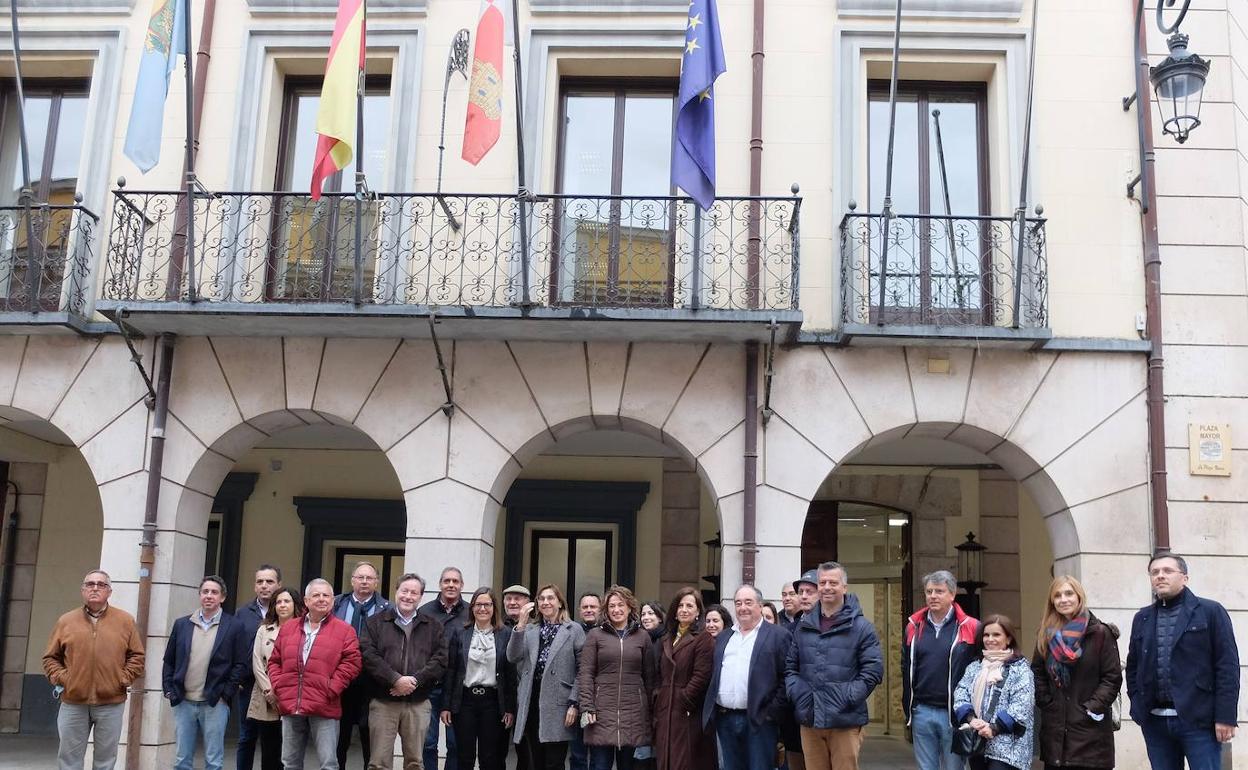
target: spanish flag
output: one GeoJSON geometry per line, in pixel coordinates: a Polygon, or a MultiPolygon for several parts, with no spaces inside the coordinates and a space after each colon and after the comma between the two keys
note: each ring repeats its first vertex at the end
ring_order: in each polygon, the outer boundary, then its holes
{"type": "Polygon", "coordinates": [[[318,139],[311,182],[311,195],[313,199],[320,199],[324,179],[345,168],[353,158],[357,124],[357,98],[360,78],[365,62],[365,0],[339,0],[334,32],[327,61],[316,123],[318,139]]]}
{"type": "Polygon", "coordinates": [[[482,0],[476,32],[464,137],[462,151],[462,158],[475,166],[494,145],[500,137],[501,127],[503,73],[504,15],[499,4],[502,0],[482,0]]]}

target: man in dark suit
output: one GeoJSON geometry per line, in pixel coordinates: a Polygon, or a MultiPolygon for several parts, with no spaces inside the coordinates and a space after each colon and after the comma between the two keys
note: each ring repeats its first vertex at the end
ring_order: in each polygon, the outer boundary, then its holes
{"type": "Polygon", "coordinates": [[[1237,647],[1229,614],[1220,603],[1195,595],[1188,587],[1188,566],[1184,557],[1163,551],[1150,560],[1149,572],[1155,603],[1139,610],[1133,618],[1125,678],[1132,718],[1141,728],[1152,770],[1182,770],[1185,757],[1191,770],[1216,770],[1222,766],[1223,745],[1234,737],[1237,726],[1237,709],[1240,687],[1240,668],[1237,647]]]}
{"type": "Polygon", "coordinates": [[[753,585],[740,586],[733,598],[737,627],[720,633],[716,641],[711,680],[703,711],[703,723],[707,728],[714,727],[721,749],[720,761],[722,770],[770,770],[774,768],[780,721],[789,706],[785,692],[785,661],[791,638],[789,632],[779,625],[762,622],[762,594],[753,585]]]}
{"type": "Polygon", "coordinates": [[[220,607],[226,593],[223,578],[208,575],[201,582],[199,589],[200,609],[190,615],[178,618],[173,625],[163,659],[162,690],[174,709],[176,742],[175,770],[191,770],[196,746],[202,732],[206,770],[221,770],[224,763],[224,736],[229,714],[229,705],[233,702],[251,660],[251,647],[247,643],[243,624],[220,607]]]}
{"type": "MultiPolygon", "coordinates": [[[[235,617],[243,624],[245,637],[248,641],[250,650],[257,631],[268,609],[269,600],[276,589],[281,586],[281,572],[278,567],[266,563],[259,566],[254,573],[254,599],[236,610],[235,617]]],[[[246,669],[234,707],[239,720],[239,732],[236,757],[236,770],[252,770],[258,734],[257,721],[246,716],[254,682],[254,677],[250,664],[246,669]]]]}

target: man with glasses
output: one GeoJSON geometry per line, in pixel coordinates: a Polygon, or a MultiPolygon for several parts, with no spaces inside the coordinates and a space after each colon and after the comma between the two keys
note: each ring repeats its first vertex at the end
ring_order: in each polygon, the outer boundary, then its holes
{"type": "MultiPolygon", "coordinates": [[[[333,603],[333,615],[353,627],[358,642],[366,619],[392,606],[384,596],[378,593],[379,576],[376,567],[367,561],[361,561],[354,566],[351,577],[352,591],[335,596],[333,603]]],[[[370,742],[368,716],[368,688],[366,678],[361,673],[341,695],[342,712],[337,741],[337,758],[340,770],[346,770],[346,759],[352,739],[353,728],[358,728],[362,750],[364,767],[368,768],[370,761],[370,742]]]]}
{"type": "Polygon", "coordinates": [[[111,581],[107,573],[95,569],[85,575],[81,589],[83,606],[62,615],[55,624],[42,660],[45,673],[61,703],[57,719],[59,741],[58,770],[82,770],[87,744],[93,728],[95,732],[94,767],[98,770],[114,768],[121,731],[127,688],[144,673],[145,654],[133,617],[122,609],[110,607],[111,581]]]}

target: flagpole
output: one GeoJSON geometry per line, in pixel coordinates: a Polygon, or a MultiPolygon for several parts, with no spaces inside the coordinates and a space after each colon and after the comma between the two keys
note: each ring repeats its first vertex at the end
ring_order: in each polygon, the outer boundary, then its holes
{"type": "Polygon", "coordinates": [[[458,72],[467,79],[468,50],[470,33],[468,29],[462,28],[456,32],[448,52],[442,100],[441,128],[438,149],[438,168],[436,184],[437,199],[453,231],[459,232],[461,226],[442,194],[442,186],[445,143],[446,118],[448,105],[449,85],[454,73],[458,72]]]}
{"type": "Polygon", "coordinates": [[[187,262],[188,299],[191,303],[198,301],[195,266],[195,191],[196,181],[194,145],[196,140],[194,134],[195,115],[193,77],[193,64],[191,18],[192,13],[191,0],[178,0],[185,2],[184,13],[183,45],[184,53],[186,134],[185,153],[185,161],[186,173],[185,180],[187,213],[186,220],[186,237],[185,254],[187,262]]]}
{"type": "Polygon", "coordinates": [[[354,242],[354,266],[353,299],[355,305],[361,305],[363,300],[363,225],[362,221],[363,209],[362,205],[366,187],[366,183],[363,165],[364,146],[363,111],[365,84],[365,72],[367,25],[367,0],[362,0],[361,59],[357,81],[356,113],[355,164],[355,192],[354,211],[355,219],[354,242]]]}
{"type": "Polygon", "coordinates": [[[882,241],[881,252],[879,300],[877,323],[881,324],[885,322],[884,313],[886,293],[888,242],[888,232],[892,216],[892,189],[896,117],[896,98],[898,75],[902,6],[902,0],[897,0],[896,6],[889,104],[889,131],[887,149],[885,192],[883,202],[883,213],[881,232],[882,241]]]}
{"type": "Polygon", "coordinates": [[[521,267],[521,309],[532,306],[529,268],[530,259],[528,237],[528,207],[529,193],[526,183],[525,145],[523,127],[522,102],[523,93],[522,84],[521,47],[518,0],[512,0],[513,55],[515,80],[515,113],[517,144],[518,190],[517,201],[519,240],[521,267]]]}
{"type": "Polygon", "coordinates": [[[10,9],[13,43],[20,156],[22,176],[22,188],[20,194],[23,210],[27,243],[27,263],[28,297],[31,311],[35,313],[39,312],[42,274],[39,263],[41,256],[34,237],[34,229],[31,212],[34,193],[31,185],[28,140],[24,117],[24,94],[17,0],[11,0],[10,9]]]}

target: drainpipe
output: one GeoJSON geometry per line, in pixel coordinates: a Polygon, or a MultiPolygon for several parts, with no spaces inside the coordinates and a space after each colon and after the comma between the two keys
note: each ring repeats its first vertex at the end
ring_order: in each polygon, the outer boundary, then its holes
{"type": "MultiPolygon", "coordinates": [[[[8,487],[12,487],[14,491],[14,508],[0,531],[0,539],[3,543],[3,551],[0,561],[3,565],[0,580],[0,629],[6,629],[11,607],[13,578],[16,553],[16,538],[20,519],[18,507],[20,492],[16,484],[8,480],[9,464],[5,462],[0,462],[0,519],[3,519],[8,502],[8,487]]],[[[7,635],[0,632],[0,660],[3,660],[6,647],[7,635]]],[[[3,683],[0,681],[0,692],[3,692],[3,683]]]]}
{"type": "Polygon", "coordinates": [[[1161,265],[1158,230],[1155,166],[1147,56],[1146,15],[1141,12],[1142,2],[1137,9],[1135,21],[1137,59],[1135,63],[1136,105],[1143,162],[1141,167],[1142,217],[1147,335],[1150,342],[1148,361],[1146,395],[1148,416],[1151,502],[1155,551],[1170,551],[1167,471],[1165,451],[1163,338],[1161,316],[1161,265]]]}
{"type": "MultiPolygon", "coordinates": [[[[171,333],[162,333],[159,338],[160,358],[157,385],[149,447],[150,464],[148,470],[145,511],[142,532],[139,572],[138,598],[135,620],[144,648],[147,649],[149,637],[148,630],[152,588],[152,572],[155,559],[157,523],[168,411],[175,338],[171,333]]],[[[141,750],[141,730],[146,686],[139,686],[131,691],[127,739],[126,770],[138,770],[141,750]]]]}
{"type": "Polygon", "coordinates": [[[757,470],[758,418],[758,341],[750,341],[746,343],[745,390],[744,482],[743,499],[742,583],[754,584],[756,573],[757,470]]]}

